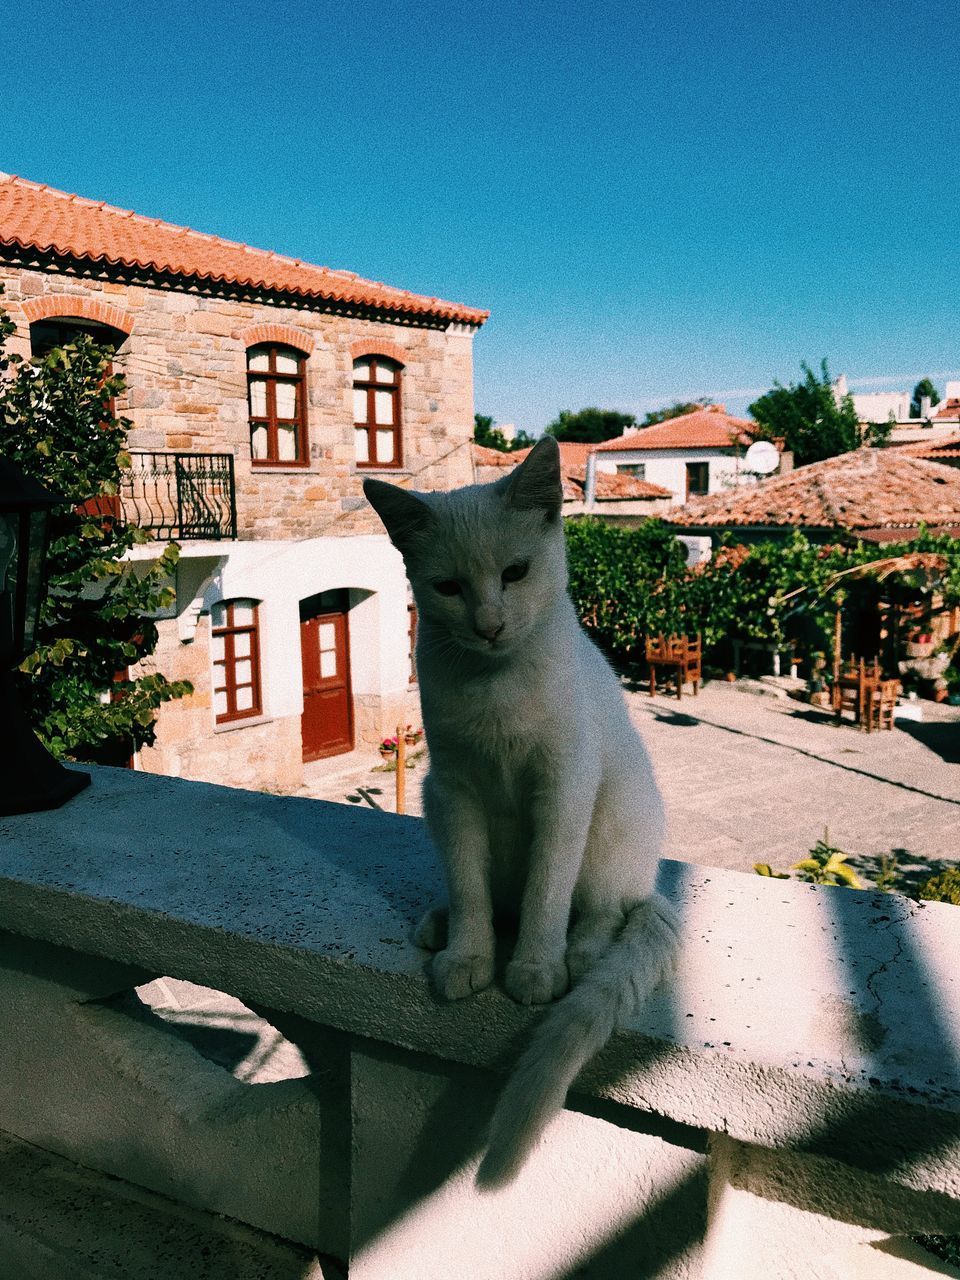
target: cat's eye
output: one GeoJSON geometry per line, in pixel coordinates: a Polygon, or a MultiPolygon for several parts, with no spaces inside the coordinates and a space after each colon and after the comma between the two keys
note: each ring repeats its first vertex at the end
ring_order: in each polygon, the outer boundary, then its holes
{"type": "Polygon", "coordinates": [[[517,562],[505,568],[501,575],[501,580],[504,585],[518,581],[524,578],[528,571],[529,566],[527,562],[517,562]]]}
{"type": "Polygon", "coordinates": [[[442,580],[434,583],[434,589],[441,595],[450,597],[461,593],[462,587],[459,581],[451,579],[447,580],[442,580]]]}

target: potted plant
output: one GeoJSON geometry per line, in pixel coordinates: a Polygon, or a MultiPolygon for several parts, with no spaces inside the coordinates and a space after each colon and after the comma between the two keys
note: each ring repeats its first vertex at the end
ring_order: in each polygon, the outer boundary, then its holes
{"type": "Polygon", "coordinates": [[[414,728],[409,724],[405,726],[404,739],[407,746],[416,746],[421,740],[423,736],[423,732],[422,728],[414,728]]]}
{"type": "Polygon", "coordinates": [[[395,758],[397,753],[398,747],[397,739],[393,737],[382,739],[379,747],[379,751],[382,759],[386,762],[392,762],[395,758]]]}
{"type": "Polygon", "coordinates": [[[922,658],[930,656],[933,652],[934,644],[932,634],[919,632],[914,634],[905,643],[906,654],[910,658],[922,658]]]}

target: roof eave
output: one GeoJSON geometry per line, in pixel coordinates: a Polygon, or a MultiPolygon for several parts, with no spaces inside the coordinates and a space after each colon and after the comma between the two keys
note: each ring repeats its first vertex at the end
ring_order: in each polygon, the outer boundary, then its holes
{"type": "Polygon", "coordinates": [[[181,291],[280,300],[309,307],[312,302],[318,309],[352,315],[402,317],[401,322],[416,323],[433,328],[457,323],[478,329],[490,315],[489,311],[443,304],[431,307],[425,298],[423,306],[398,301],[393,304],[319,290],[304,290],[267,284],[261,281],[243,280],[209,274],[179,272],[158,267],[154,264],[102,256],[76,254],[8,238],[0,240],[0,257],[45,269],[55,264],[62,272],[66,266],[70,274],[128,279],[132,283],[152,283],[160,287],[181,291]]]}

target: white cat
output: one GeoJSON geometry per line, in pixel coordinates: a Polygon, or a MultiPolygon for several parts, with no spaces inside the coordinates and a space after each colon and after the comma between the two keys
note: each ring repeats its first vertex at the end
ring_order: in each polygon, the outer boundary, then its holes
{"type": "Polygon", "coordinates": [[[544,1018],[502,1093],[478,1179],[489,1186],[511,1178],[584,1064],[608,1040],[618,1020],[634,1014],[671,966],[677,938],[672,908],[653,891],[664,826],[662,804],[644,747],[630,721],[618,681],[579,624],[567,588],[559,451],[548,436],[504,480],[445,493],[415,493],[369,478],[363,488],[405,561],[418,609],[417,668],[431,769],[424,785],[425,817],[444,864],[450,906],[430,911],[418,929],[417,942],[436,951],[431,970],[438,993],[454,1000],[489,986],[494,976],[494,918],[513,918],[519,924],[516,944],[504,978],[507,992],[521,1004],[546,1004],[572,989],[544,1018]]]}

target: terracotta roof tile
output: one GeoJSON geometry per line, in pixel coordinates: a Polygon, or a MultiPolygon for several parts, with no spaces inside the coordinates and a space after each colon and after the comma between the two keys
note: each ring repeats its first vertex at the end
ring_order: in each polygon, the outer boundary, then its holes
{"type": "Polygon", "coordinates": [[[960,470],[906,455],[904,448],[881,450],[863,448],[779,475],[764,481],[691,501],[685,507],[672,510],[664,517],[670,524],[699,527],[752,526],[785,526],[858,530],[914,529],[922,523],[932,528],[960,528],[960,470]]]}
{"type": "Polygon", "coordinates": [[[927,441],[915,442],[905,445],[895,446],[898,451],[912,457],[934,461],[947,458],[960,458],[960,434],[954,436],[942,437],[937,441],[927,441]]]}
{"type": "Polygon", "coordinates": [[[940,419],[955,420],[960,418],[960,400],[956,399],[949,399],[942,402],[936,406],[936,410],[932,415],[932,419],[940,419]]]}
{"type": "Polygon", "coordinates": [[[752,420],[735,418],[715,406],[691,412],[607,441],[596,447],[602,452],[689,448],[730,448],[751,443],[749,432],[757,428],[752,420]]]}
{"type": "Polygon", "coordinates": [[[511,468],[517,464],[517,455],[473,443],[473,450],[474,461],[477,466],[511,468]]]}
{"type": "MultiPolygon", "coordinates": [[[[670,491],[650,482],[625,474],[613,474],[598,471],[596,475],[596,501],[625,500],[643,500],[673,497],[670,491]]],[[[585,467],[580,467],[564,473],[565,496],[569,487],[569,496],[582,500],[585,482],[585,467]]]]}
{"type": "Polygon", "coordinates": [[[0,245],[42,252],[65,258],[168,275],[370,307],[479,325],[489,316],[487,311],[420,295],[364,279],[350,272],[330,269],[148,217],[12,176],[0,173],[0,245]]]}
{"type": "MultiPolygon", "coordinates": [[[[672,496],[669,490],[629,475],[597,472],[596,501],[667,498],[672,496]]],[[[585,483],[586,458],[596,445],[576,442],[559,442],[564,499],[570,501],[582,501],[585,483]]],[[[502,452],[474,444],[474,459],[477,466],[510,469],[520,464],[530,453],[530,448],[511,452],[502,452]]]]}

